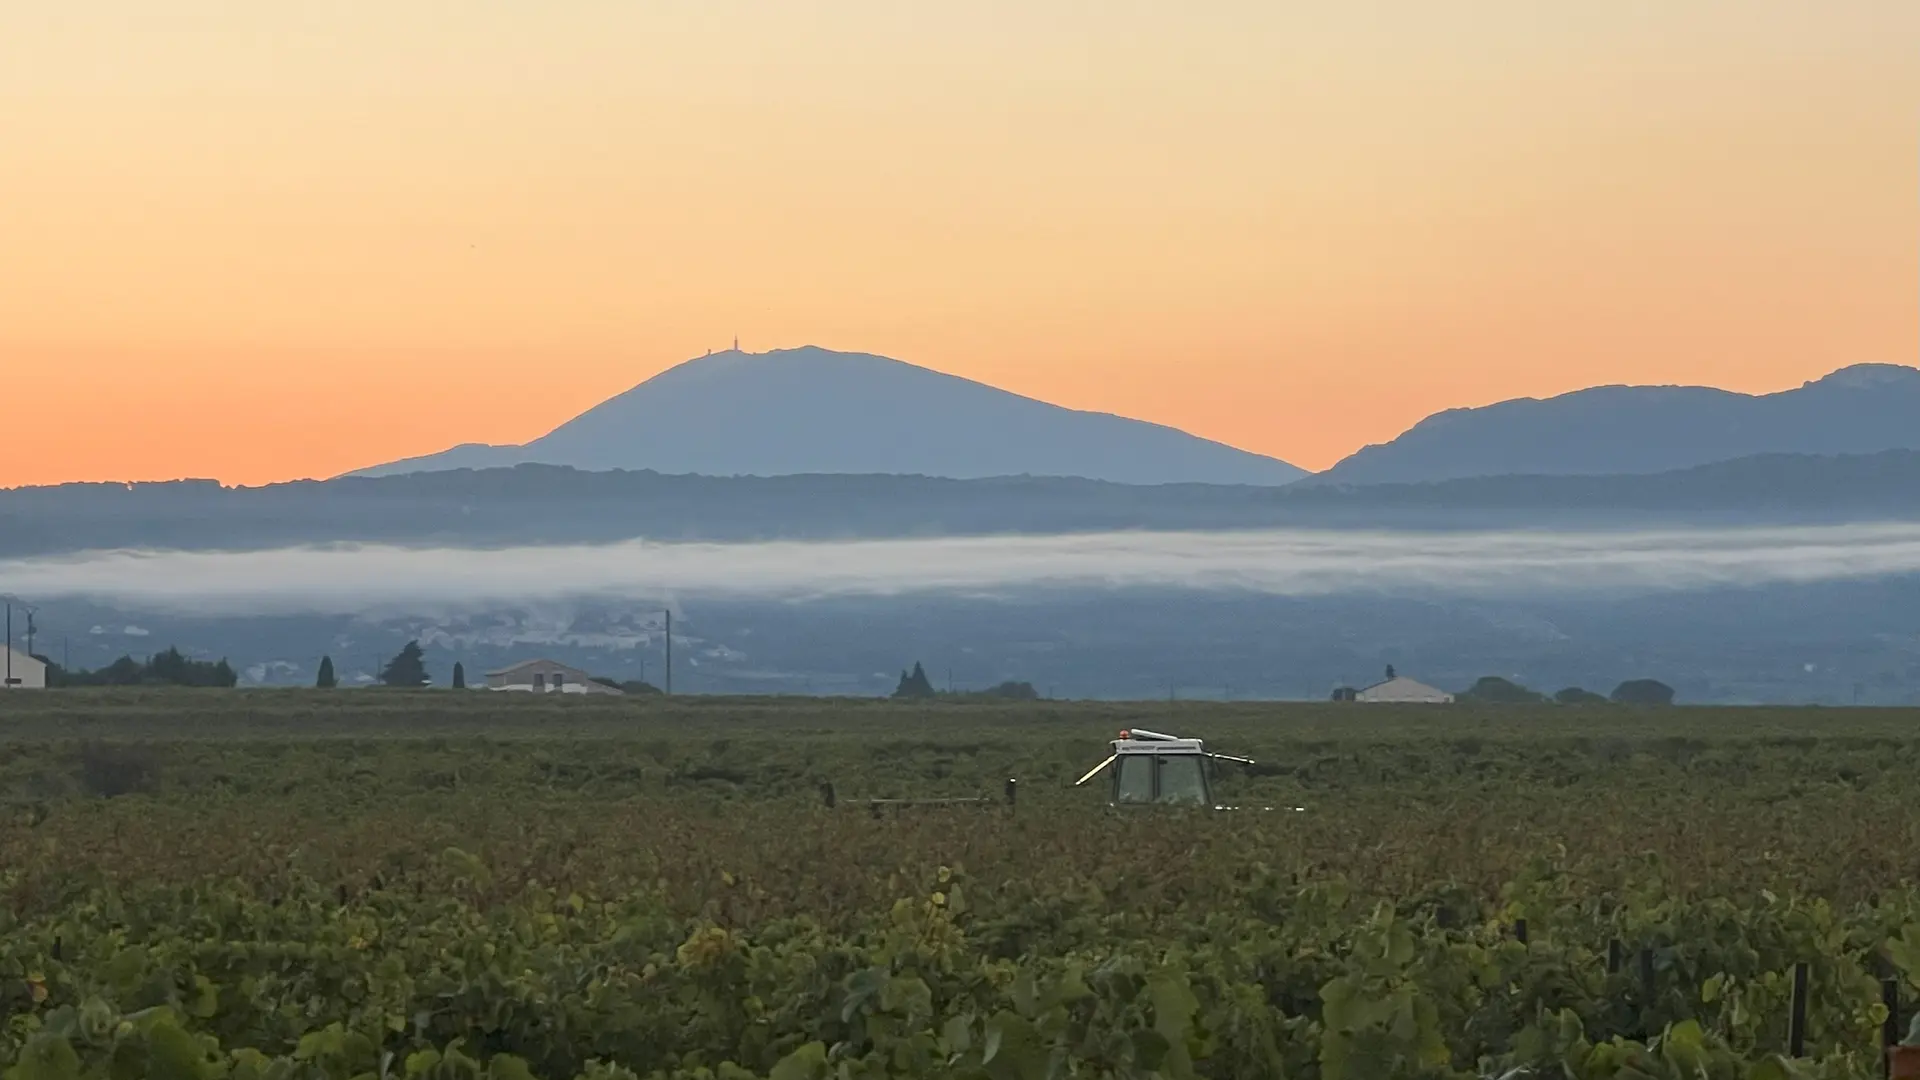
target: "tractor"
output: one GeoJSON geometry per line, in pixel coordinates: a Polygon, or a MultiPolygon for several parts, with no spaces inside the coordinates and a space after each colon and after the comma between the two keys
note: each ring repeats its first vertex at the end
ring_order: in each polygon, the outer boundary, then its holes
{"type": "Polygon", "coordinates": [[[1212,761],[1228,761],[1246,765],[1254,764],[1253,759],[1209,752],[1200,738],[1186,738],[1135,728],[1121,731],[1111,745],[1113,754],[1079,779],[1074,786],[1083,786],[1111,767],[1109,804],[1116,806],[1169,805],[1222,809],[1214,799],[1212,784],[1212,761]]]}

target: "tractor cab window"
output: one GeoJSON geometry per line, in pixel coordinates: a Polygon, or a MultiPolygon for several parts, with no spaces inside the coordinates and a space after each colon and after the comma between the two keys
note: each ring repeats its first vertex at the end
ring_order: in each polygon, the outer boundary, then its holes
{"type": "Polygon", "coordinates": [[[1166,803],[1204,805],[1208,802],[1203,767],[1203,759],[1196,755],[1168,755],[1157,758],[1160,763],[1159,801],[1166,803]]]}
{"type": "Polygon", "coordinates": [[[1153,801],[1153,758],[1145,755],[1121,755],[1116,763],[1115,803],[1149,803],[1153,801]]]}

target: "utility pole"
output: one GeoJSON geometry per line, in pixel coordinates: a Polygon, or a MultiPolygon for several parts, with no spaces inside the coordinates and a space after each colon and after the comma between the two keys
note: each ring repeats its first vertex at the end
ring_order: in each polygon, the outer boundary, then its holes
{"type": "Polygon", "coordinates": [[[12,603],[10,599],[5,603],[5,628],[6,638],[4,684],[0,684],[6,689],[12,689],[15,684],[12,669],[12,603]]]}
{"type": "Polygon", "coordinates": [[[665,611],[665,659],[664,692],[666,696],[672,696],[672,677],[673,673],[672,658],[672,620],[671,609],[665,611]]]}

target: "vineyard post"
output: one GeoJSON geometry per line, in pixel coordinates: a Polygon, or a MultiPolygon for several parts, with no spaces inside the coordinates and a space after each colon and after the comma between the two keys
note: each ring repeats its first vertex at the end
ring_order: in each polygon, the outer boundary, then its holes
{"type": "Polygon", "coordinates": [[[1642,994],[1640,1014],[1641,1039],[1643,1040],[1650,1034],[1649,1019],[1655,999],[1656,969],[1653,949],[1644,947],[1639,951],[1639,972],[1642,994]]]}
{"type": "Polygon", "coordinates": [[[1882,981],[1882,995],[1887,1014],[1882,1026],[1882,1075],[1891,1077],[1892,1073],[1892,1049],[1901,1039],[1899,979],[1887,978],[1882,981]]]}
{"type": "Polygon", "coordinates": [[[1801,961],[1793,968],[1791,1008],[1789,1031],[1789,1056],[1796,1059],[1804,1057],[1807,1020],[1810,965],[1801,961]]]}

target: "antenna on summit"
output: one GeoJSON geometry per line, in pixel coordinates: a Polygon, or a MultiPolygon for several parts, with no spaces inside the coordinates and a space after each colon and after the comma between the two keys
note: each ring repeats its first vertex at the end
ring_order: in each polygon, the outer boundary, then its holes
{"type": "Polygon", "coordinates": [[[738,336],[736,334],[733,340],[733,351],[738,352],[740,349],[738,336]]]}

